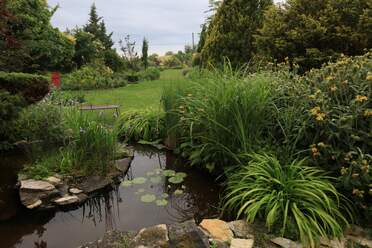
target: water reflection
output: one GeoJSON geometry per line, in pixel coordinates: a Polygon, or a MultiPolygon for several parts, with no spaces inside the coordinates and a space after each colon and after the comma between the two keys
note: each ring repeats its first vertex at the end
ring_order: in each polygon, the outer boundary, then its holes
{"type": "Polygon", "coordinates": [[[4,248],[13,247],[33,247],[42,248],[53,247],[57,248],[76,247],[84,243],[92,241],[101,237],[105,231],[117,229],[122,230],[136,230],[161,223],[168,224],[179,222],[194,218],[198,221],[205,217],[213,217],[217,214],[216,207],[218,203],[218,188],[208,176],[183,166],[183,162],[170,154],[136,147],[135,157],[128,173],[123,180],[132,180],[136,177],[146,177],[146,173],[159,169],[177,169],[188,174],[183,184],[185,186],[183,195],[174,195],[177,186],[170,185],[163,180],[159,183],[153,183],[148,180],[147,184],[125,188],[116,184],[111,191],[100,193],[86,202],[83,206],[67,211],[40,213],[30,212],[23,209],[14,220],[0,223],[0,247],[4,248]],[[153,203],[142,203],[137,191],[142,188],[146,192],[152,192],[158,195],[165,193],[169,194],[168,206],[160,207],[153,203]]]}

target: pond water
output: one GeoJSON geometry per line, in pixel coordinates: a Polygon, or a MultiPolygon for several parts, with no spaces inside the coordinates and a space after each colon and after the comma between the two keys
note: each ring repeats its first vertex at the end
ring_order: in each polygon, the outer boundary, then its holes
{"type": "MultiPolygon", "coordinates": [[[[168,224],[184,221],[193,218],[197,221],[209,217],[216,217],[219,192],[219,188],[209,176],[202,173],[183,166],[175,157],[168,153],[136,148],[135,157],[132,163],[131,169],[121,185],[117,185],[113,190],[99,194],[77,209],[65,212],[61,211],[43,212],[35,213],[21,208],[14,188],[16,169],[9,170],[8,163],[1,162],[0,167],[0,214],[11,216],[15,215],[12,219],[5,221],[0,221],[0,248],[19,247],[30,248],[34,247],[41,248],[62,248],[77,247],[81,244],[99,239],[107,231],[115,229],[123,231],[136,230],[161,223],[168,224]],[[188,175],[184,178],[185,173],[179,173],[182,179],[176,176],[177,184],[167,182],[170,178],[165,176],[172,170],[179,172],[184,172],[188,175]]],[[[11,160],[13,164],[19,164],[11,160]]]]}

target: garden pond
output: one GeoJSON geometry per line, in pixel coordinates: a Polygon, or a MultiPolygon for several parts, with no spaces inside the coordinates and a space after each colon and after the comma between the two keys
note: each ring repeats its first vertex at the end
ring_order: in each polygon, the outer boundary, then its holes
{"type": "Polygon", "coordinates": [[[220,189],[213,179],[201,172],[182,165],[182,161],[169,153],[142,147],[136,147],[134,159],[126,176],[121,180],[121,184],[114,186],[112,190],[101,192],[81,206],[67,211],[60,211],[38,212],[26,210],[21,206],[15,185],[17,181],[17,173],[24,162],[23,158],[12,157],[0,160],[0,248],[6,248],[15,247],[60,248],[77,247],[85,243],[96,240],[102,237],[106,231],[113,230],[130,231],[158,224],[170,224],[194,218],[197,222],[209,217],[216,217],[218,213],[218,202],[220,189]]]}

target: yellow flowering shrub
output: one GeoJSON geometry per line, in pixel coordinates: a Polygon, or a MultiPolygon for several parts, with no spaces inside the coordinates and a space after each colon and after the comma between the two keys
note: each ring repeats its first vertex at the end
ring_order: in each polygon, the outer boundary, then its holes
{"type": "Polygon", "coordinates": [[[302,105],[308,108],[309,119],[304,128],[301,145],[306,145],[314,164],[327,169],[340,178],[340,185],[339,190],[350,197],[362,210],[372,216],[372,135],[372,84],[371,79],[372,53],[370,52],[362,56],[353,58],[343,57],[337,62],[326,66],[318,70],[313,70],[302,78],[310,87],[307,103],[302,105]]]}

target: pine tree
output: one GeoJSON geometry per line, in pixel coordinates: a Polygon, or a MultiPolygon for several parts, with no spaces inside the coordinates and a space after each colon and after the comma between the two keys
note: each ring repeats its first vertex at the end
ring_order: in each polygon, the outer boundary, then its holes
{"type": "Polygon", "coordinates": [[[200,34],[200,37],[199,42],[197,48],[197,52],[200,53],[201,53],[203,47],[204,47],[206,39],[207,33],[207,24],[203,24],[202,26],[202,30],[200,34]]]}
{"type": "Polygon", "coordinates": [[[202,63],[204,66],[213,65],[219,65],[223,63],[225,59],[229,59],[233,67],[237,67],[249,62],[255,49],[254,44],[254,36],[262,23],[263,15],[268,6],[272,4],[272,0],[223,0],[216,13],[213,17],[208,28],[207,34],[207,38],[201,53],[202,59],[202,63]]]}
{"type": "Polygon", "coordinates": [[[146,70],[148,66],[148,50],[149,46],[148,42],[146,38],[143,39],[142,52],[142,61],[145,68],[146,70]]]}

